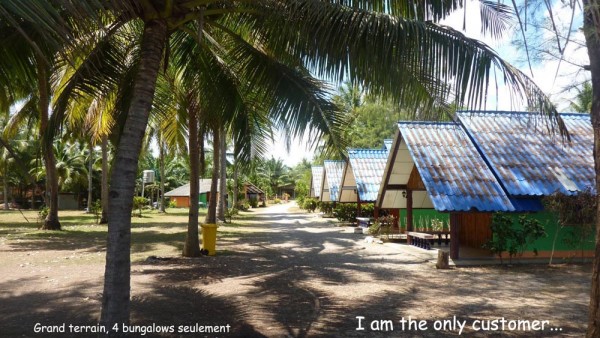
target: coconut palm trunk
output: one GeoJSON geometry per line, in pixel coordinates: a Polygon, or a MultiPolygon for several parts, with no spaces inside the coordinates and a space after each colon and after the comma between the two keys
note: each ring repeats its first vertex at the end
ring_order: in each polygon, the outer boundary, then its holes
{"type": "Polygon", "coordinates": [[[223,126],[220,130],[220,141],[219,145],[220,157],[220,175],[219,188],[220,192],[219,197],[219,203],[217,213],[217,218],[222,221],[225,221],[225,215],[227,208],[226,200],[227,190],[227,183],[226,179],[227,174],[226,169],[226,134],[223,126]]]}
{"type": "MultiPolygon", "coordinates": [[[[598,0],[584,0],[584,30],[590,63],[592,87],[592,97],[591,120],[594,133],[594,154],[596,178],[596,191],[600,191],[600,39],[600,25],[599,18],[600,12],[598,0]]],[[[596,214],[596,245],[593,266],[589,312],[587,338],[600,337],[600,223],[600,202],[596,214]]]]}
{"type": "Polygon", "coordinates": [[[218,200],[217,197],[217,189],[219,177],[219,170],[220,162],[219,158],[220,152],[219,148],[220,140],[220,135],[219,128],[215,127],[213,130],[213,164],[211,182],[210,196],[209,201],[209,206],[205,220],[206,223],[211,224],[216,224],[216,212],[218,200]]]}
{"type": "MultiPolygon", "coordinates": [[[[61,230],[61,225],[58,216],[58,177],[56,169],[56,161],[52,142],[46,141],[42,143],[42,148],[46,177],[46,203],[49,209],[49,212],[41,229],[46,230],[61,230]]],[[[47,63],[41,56],[36,57],[39,101],[38,107],[40,115],[40,135],[45,135],[47,131],[49,119],[49,98],[50,100],[47,63]]],[[[34,198],[34,194],[32,192],[32,202],[34,198]]]]}
{"type": "Polygon", "coordinates": [[[8,184],[8,163],[6,160],[4,163],[3,183],[3,188],[4,206],[4,210],[9,210],[8,193],[9,193],[8,184]]]}
{"type": "Polygon", "coordinates": [[[239,189],[238,185],[239,177],[238,166],[237,159],[234,160],[233,182],[233,189],[232,204],[233,208],[237,208],[239,189]]]}
{"type": "Polygon", "coordinates": [[[190,190],[188,220],[188,226],[183,251],[183,257],[196,257],[201,256],[199,242],[199,223],[198,219],[199,215],[198,211],[199,205],[199,169],[200,163],[199,148],[199,141],[198,114],[196,107],[189,108],[189,150],[190,172],[190,190]]]}
{"type": "Polygon", "coordinates": [[[87,208],[87,213],[92,213],[92,205],[93,197],[92,193],[93,179],[93,145],[90,141],[89,146],[88,171],[88,187],[87,208]]]}
{"type": "Polygon", "coordinates": [[[159,139],[159,160],[160,182],[160,194],[159,213],[165,213],[165,186],[164,182],[165,178],[165,165],[164,161],[165,153],[165,147],[164,142],[161,135],[159,139]]]}
{"type": "Polygon", "coordinates": [[[104,224],[108,223],[108,192],[109,188],[108,175],[109,170],[108,159],[108,135],[103,135],[101,139],[102,172],[101,173],[101,199],[102,213],[100,221],[100,224],[104,224]]]}
{"type": "MultiPolygon", "coordinates": [[[[108,235],[104,284],[101,316],[100,320],[101,324],[108,328],[129,322],[130,298],[130,256],[131,234],[131,216],[135,186],[136,172],[143,139],[153,99],[157,77],[168,33],[166,21],[159,19],[151,19],[145,23],[140,50],[141,55],[138,73],[135,78],[132,99],[119,143],[111,176],[109,196],[108,229],[108,235]]],[[[123,333],[110,332],[114,336],[119,336],[123,333]]]]}

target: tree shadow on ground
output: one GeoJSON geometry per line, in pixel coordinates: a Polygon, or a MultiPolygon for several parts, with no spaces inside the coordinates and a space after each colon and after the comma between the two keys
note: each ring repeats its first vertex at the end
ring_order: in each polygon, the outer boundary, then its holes
{"type": "Polygon", "coordinates": [[[4,337],[97,337],[97,334],[70,333],[68,325],[95,325],[99,319],[100,298],[97,294],[97,286],[86,283],[79,284],[77,288],[58,289],[54,292],[42,292],[34,291],[26,293],[15,294],[10,291],[13,285],[28,283],[33,284],[50,282],[49,280],[29,279],[21,279],[17,280],[11,280],[0,283],[0,290],[7,290],[0,293],[0,319],[0,335],[4,337]],[[34,332],[34,328],[37,322],[43,325],[65,325],[65,333],[34,332]]]}

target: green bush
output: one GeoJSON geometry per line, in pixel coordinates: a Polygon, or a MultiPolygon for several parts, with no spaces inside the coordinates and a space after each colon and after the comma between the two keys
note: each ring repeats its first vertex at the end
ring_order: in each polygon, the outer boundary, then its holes
{"type": "Polygon", "coordinates": [[[96,222],[97,223],[99,223],[100,217],[102,210],[101,200],[97,200],[91,204],[91,207],[90,212],[94,214],[96,222]]]}
{"type": "Polygon", "coordinates": [[[242,199],[237,201],[236,209],[243,211],[247,211],[250,207],[250,202],[246,199],[242,199]]]}
{"type": "Polygon", "coordinates": [[[49,208],[45,205],[41,207],[38,212],[38,218],[40,222],[43,222],[45,220],[49,213],[49,208]]]}
{"type": "MultiPolygon", "coordinates": [[[[484,248],[489,249],[492,253],[497,255],[503,264],[502,252],[508,252],[510,262],[512,262],[512,258],[517,255],[521,256],[527,247],[538,239],[547,235],[544,228],[538,220],[529,218],[525,215],[519,216],[517,224],[513,224],[513,220],[510,216],[500,213],[496,213],[493,217],[490,227],[492,232],[492,239],[483,245],[484,248]]],[[[533,251],[537,256],[537,249],[533,247],[533,251]]]]}
{"type": "Polygon", "coordinates": [[[144,206],[148,204],[148,199],[147,199],[144,197],[138,196],[134,196],[133,201],[133,208],[134,210],[137,209],[139,210],[138,217],[142,217],[142,210],[144,206]]]}
{"type": "Polygon", "coordinates": [[[258,199],[254,197],[253,197],[249,199],[249,203],[250,207],[255,208],[259,207],[258,206],[258,199]]]}
{"type": "Polygon", "coordinates": [[[373,203],[369,203],[367,204],[361,204],[361,207],[360,216],[357,217],[374,217],[374,205],[373,203]]]}
{"type": "Polygon", "coordinates": [[[168,203],[168,207],[171,208],[176,208],[177,206],[176,202],[174,200],[170,200],[168,203]]]}
{"type": "Polygon", "coordinates": [[[338,203],[336,207],[335,207],[333,211],[333,215],[340,221],[345,222],[354,222],[357,216],[357,205],[354,203],[338,203]]]}
{"type": "Polygon", "coordinates": [[[239,213],[238,209],[234,207],[232,208],[227,208],[225,212],[225,217],[230,219],[229,220],[231,223],[233,218],[233,217],[238,215],[239,213]]]}
{"type": "Polygon", "coordinates": [[[320,211],[327,215],[331,215],[333,212],[333,203],[331,202],[324,202],[320,201],[319,203],[318,201],[318,207],[320,211]]]}
{"type": "Polygon", "coordinates": [[[273,204],[279,204],[281,203],[281,199],[277,198],[276,197],[273,201],[273,204]]]}
{"type": "Polygon", "coordinates": [[[316,199],[312,198],[305,198],[301,207],[301,208],[306,210],[310,212],[314,212],[317,207],[318,202],[317,201],[316,199]]]}

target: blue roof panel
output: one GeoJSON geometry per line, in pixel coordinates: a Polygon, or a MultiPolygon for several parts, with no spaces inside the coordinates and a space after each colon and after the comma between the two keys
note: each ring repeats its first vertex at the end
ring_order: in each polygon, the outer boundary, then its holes
{"type": "Polygon", "coordinates": [[[572,194],[594,186],[593,133],[589,114],[560,114],[571,137],[571,142],[562,142],[561,137],[550,130],[548,123],[539,114],[518,112],[460,112],[456,115],[484,156],[506,190],[512,196],[538,196],[549,195],[557,191],[567,194],[572,194]]]}
{"type": "Polygon", "coordinates": [[[349,149],[348,152],[349,162],[356,181],[357,190],[360,200],[366,202],[374,202],[377,198],[380,186],[387,161],[389,151],[385,149],[349,149]]]}
{"type": "Polygon", "coordinates": [[[340,192],[340,188],[342,181],[343,172],[345,164],[345,161],[339,161],[325,160],[324,164],[328,185],[329,192],[331,201],[335,202],[338,200],[340,192]]]}
{"type": "Polygon", "coordinates": [[[430,198],[436,210],[443,211],[515,211],[515,208],[462,127],[454,123],[400,122],[399,127],[402,138],[406,143],[428,192],[430,198]]]}

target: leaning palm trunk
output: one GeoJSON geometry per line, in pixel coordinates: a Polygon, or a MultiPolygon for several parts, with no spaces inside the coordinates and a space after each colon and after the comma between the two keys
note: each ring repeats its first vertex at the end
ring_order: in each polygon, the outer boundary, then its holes
{"type": "MultiPolygon", "coordinates": [[[[584,31],[590,62],[593,94],[592,99],[591,120],[594,133],[594,153],[596,180],[596,191],[600,191],[600,42],[599,38],[600,34],[600,23],[598,20],[600,13],[598,0],[584,0],[584,31]]],[[[598,203],[598,209],[596,215],[596,243],[592,277],[587,336],[587,338],[600,337],[600,223],[600,203],[598,203]]]]}
{"type": "Polygon", "coordinates": [[[108,223],[108,185],[109,187],[108,178],[109,167],[108,164],[108,136],[103,134],[101,141],[102,164],[101,183],[101,199],[102,213],[100,221],[100,224],[104,224],[108,223]]]}
{"type": "Polygon", "coordinates": [[[227,207],[226,202],[227,187],[226,182],[226,160],[226,134],[223,127],[221,127],[220,134],[221,135],[220,140],[219,148],[220,154],[220,175],[219,188],[220,192],[219,197],[219,203],[217,213],[217,218],[222,221],[225,221],[225,215],[227,207]]]}
{"type": "MultiPolygon", "coordinates": [[[[42,147],[46,177],[46,204],[49,208],[49,212],[41,229],[46,230],[61,230],[61,225],[58,218],[58,177],[56,169],[56,161],[54,153],[53,145],[51,141],[44,141],[42,147]]],[[[38,75],[39,106],[40,118],[40,135],[46,135],[48,126],[49,112],[49,89],[47,64],[43,58],[38,56],[36,59],[38,75]]],[[[32,206],[34,196],[32,193],[32,206]]]]}
{"type": "Polygon", "coordinates": [[[211,185],[209,202],[209,206],[206,217],[205,222],[209,224],[216,224],[216,210],[218,201],[217,196],[217,190],[219,175],[219,167],[220,163],[219,156],[220,152],[219,148],[220,140],[219,129],[214,127],[213,132],[213,168],[211,180],[211,185]]]}
{"type": "Polygon", "coordinates": [[[190,172],[190,187],[188,227],[182,255],[185,257],[196,257],[201,256],[199,244],[199,233],[198,228],[199,224],[198,220],[199,196],[199,152],[198,119],[197,108],[191,107],[189,113],[189,150],[190,172]]]}
{"type": "Polygon", "coordinates": [[[101,318],[101,324],[108,328],[124,323],[129,323],[130,295],[130,256],[131,234],[131,216],[138,160],[154,94],[157,77],[165,44],[167,39],[167,23],[163,20],[155,19],[145,23],[140,51],[141,55],[139,69],[135,79],[131,103],[120,140],[111,176],[111,182],[109,195],[108,234],[105,274],[101,318]]]}

